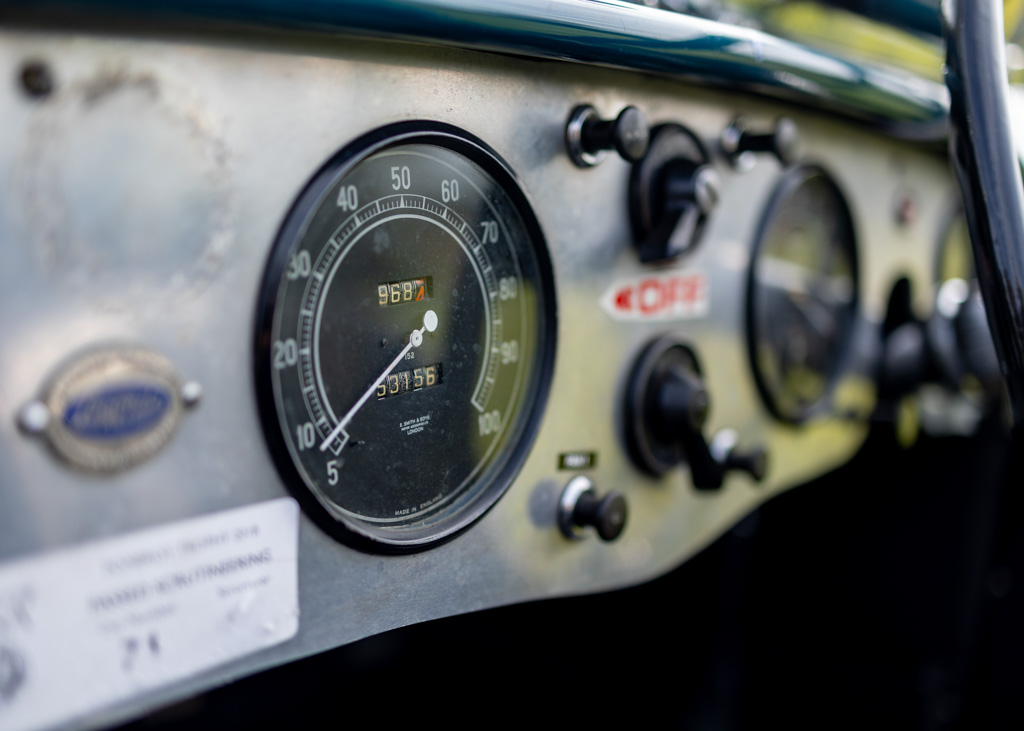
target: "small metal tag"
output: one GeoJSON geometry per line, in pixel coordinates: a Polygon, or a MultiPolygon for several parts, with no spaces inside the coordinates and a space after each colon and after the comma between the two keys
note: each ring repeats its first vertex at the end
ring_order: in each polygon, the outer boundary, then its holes
{"type": "Polygon", "coordinates": [[[574,471],[591,469],[596,466],[597,458],[596,452],[584,451],[561,453],[558,459],[558,470],[570,470],[574,471]]]}
{"type": "Polygon", "coordinates": [[[91,352],[75,359],[59,372],[46,390],[40,401],[29,404],[23,411],[23,425],[41,412],[40,406],[45,407],[47,418],[36,418],[37,429],[29,429],[45,437],[55,452],[72,466],[92,472],[116,472],[142,463],[164,446],[177,429],[183,410],[181,379],[172,363],[161,354],[144,348],[120,346],[91,352]]]}

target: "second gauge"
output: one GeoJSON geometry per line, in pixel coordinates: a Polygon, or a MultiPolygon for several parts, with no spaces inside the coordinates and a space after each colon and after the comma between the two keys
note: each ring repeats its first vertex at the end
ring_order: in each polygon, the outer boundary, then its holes
{"type": "Polygon", "coordinates": [[[446,125],[414,123],[388,127],[352,144],[310,183],[282,230],[266,278],[257,355],[265,428],[286,480],[341,536],[382,548],[419,549],[460,530],[482,514],[507,487],[524,458],[542,408],[553,357],[553,289],[543,239],[525,199],[505,165],[481,143],[446,125]]]}
{"type": "Polygon", "coordinates": [[[788,171],[774,194],[763,221],[751,269],[748,297],[748,321],[750,350],[756,382],[770,411],[783,421],[800,423],[824,406],[852,327],[856,304],[857,274],[854,231],[851,216],[839,187],[822,169],[812,166],[801,166],[788,171]]]}

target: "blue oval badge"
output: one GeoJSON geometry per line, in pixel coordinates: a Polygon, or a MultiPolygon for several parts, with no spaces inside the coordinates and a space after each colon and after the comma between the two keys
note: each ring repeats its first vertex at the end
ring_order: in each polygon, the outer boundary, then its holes
{"type": "Polygon", "coordinates": [[[63,422],[67,429],[83,439],[118,439],[134,436],[149,430],[160,421],[171,405],[171,394],[166,390],[151,384],[120,384],[111,386],[75,399],[68,403],[63,416],[63,422]]]}
{"type": "Polygon", "coordinates": [[[161,353],[144,347],[127,345],[110,345],[82,353],[56,373],[39,401],[49,417],[41,432],[57,455],[73,466],[90,472],[109,473],[127,469],[150,458],[166,445],[178,428],[183,413],[182,380],[172,362],[161,353]]]}

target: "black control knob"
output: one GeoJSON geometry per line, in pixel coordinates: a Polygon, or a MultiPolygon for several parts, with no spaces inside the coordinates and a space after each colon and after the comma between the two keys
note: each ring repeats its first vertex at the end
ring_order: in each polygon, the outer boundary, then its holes
{"type": "Polygon", "coordinates": [[[999,392],[1002,382],[1002,375],[987,318],[985,307],[979,291],[975,289],[963,303],[954,319],[958,342],[964,357],[965,370],[973,375],[991,392],[999,392]]]}
{"type": "Polygon", "coordinates": [[[601,120],[593,106],[582,105],[575,108],[571,114],[566,127],[566,142],[569,156],[578,167],[590,167],[600,162],[608,150],[615,149],[624,160],[631,163],[640,160],[648,150],[649,136],[649,126],[642,112],[634,106],[625,107],[614,120],[601,120]]]}
{"type": "Polygon", "coordinates": [[[748,129],[743,119],[737,119],[723,131],[720,141],[720,146],[723,153],[734,167],[742,167],[742,158],[745,153],[768,153],[773,155],[784,165],[791,165],[797,158],[799,142],[799,129],[791,118],[783,117],[776,121],[774,129],[764,132],[754,132],[748,129]]]}
{"type": "Polygon", "coordinates": [[[954,393],[962,390],[967,376],[973,392],[979,387],[990,407],[995,406],[1002,392],[1002,377],[982,301],[976,286],[962,279],[955,278],[945,281],[939,289],[935,310],[927,321],[911,320],[894,329],[884,341],[878,377],[880,398],[892,405],[926,383],[937,384],[954,393]]]}
{"type": "Polygon", "coordinates": [[[613,491],[601,500],[591,492],[581,494],[573,514],[573,522],[579,527],[593,526],[601,538],[606,541],[615,540],[620,534],[625,524],[626,508],[625,498],[619,493],[613,491]]]}
{"type": "Polygon", "coordinates": [[[612,491],[603,498],[599,498],[590,480],[582,475],[571,479],[563,491],[559,503],[558,523],[563,533],[569,538],[578,539],[584,537],[583,529],[589,526],[594,528],[601,539],[605,541],[615,540],[621,533],[625,525],[628,511],[625,498],[618,492],[612,491]]]}
{"type": "Polygon", "coordinates": [[[700,432],[705,425],[710,409],[710,396],[699,375],[685,363],[681,362],[657,375],[658,385],[650,392],[654,397],[651,425],[659,438],[670,441],[683,432],[700,432]]]}
{"type": "Polygon", "coordinates": [[[733,429],[719,431],[709,444],[702,432],[710,409],[710,398],[695,357],[689,348],[671,334],[656,340],[642,353],[633,370],[627,398],[627,441],[631,455],[639,467],[658,476],[684,461],[689,466],[694,487],[700,490],[715,490],[722,486],[725,475],[731,471],[743,471],[757,481],[763,480],[767,470],[767,452],[759,445],[742,450],[737,447],[738,437],[733,429]]]}
{"type": "Polygon", "coordinates": [[[681,125],[667,124],[653,128],[649,149],[643,159],[634,165],[630,181],[630,215],[635,243],[641,262],[653,262],[672,259],[692,249],[699,241],[707,220],[720,199],[720,180],[699,140],[681,125]]]}

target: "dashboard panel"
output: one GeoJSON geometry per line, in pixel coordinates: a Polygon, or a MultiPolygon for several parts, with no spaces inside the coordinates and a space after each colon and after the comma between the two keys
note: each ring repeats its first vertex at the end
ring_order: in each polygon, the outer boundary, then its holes
{"type": "MultiPolygon", "coordinates": [[[[863,444],[876,405],[884,319],[897,281],[911,283],[913,313],[924,320],[935,310],[937,262],[956,193],[946,160],[929,148],[815,109],[626,70],[398,41],[260,33],[181,37],[8,28],[0,33],[0,68],[9,82],[0,93],[0,240],[0,308],[7,316],[0,362],[0,465],[0,578],[37,558],[236,511],[298,496],[297,542],[278,556],[292,567],[297,616],[290,634],[231,657],[43,717],[31,706],[14,726],[104,725],[238,677],[405,625],[497,606],[637,585],[680,565],[769,498],[845,464],[863,444]],[[499,357],[509,341],[533,360],[520,410],[493,470],[485,464],[478,495],[417,537],[413,554],[354,540],[352,514],[399,513],[409,506],[393,496],[425,473],[432,482],[473,443],[425,442],[432,428],[496,430],[479,403],[467,417],[423,405],[418,362],[395,369],[410,326],[428,342],[434,331],[426,318],[407,326],[404,313],[426,305],[389,300],[422,288],[436,303],[442,334],[450,319],[444,270],[474,268],[481,304],[500,301],[514,266],[490,279],[488,259],[474,259],[493,232],[491,214],[504,205],[497,226],[520,262],[519,292],[537,294],[522,322],[466,331],[499,357]],[[283,390],[271,374],[302,370],[303,315],[291,315],[295,333],[281,333],[270,291],[286,302],[291,281],[309,282],[342,243],[351,186],[370,204],[369,187],[438,203],[441,179],[418,191],[419,178],[445,177],[472,180],[490,213],[472,213],[447,185],[449,212],[407,213],[450,244],[464,227],[475,231],[429,272],[412,243],[389,267],[351,269],[346,286],[366,288],[366,298],[325,305],[331,325],[315,326],[319,342],[392,339],[383,375],[354,359],[341,370],[360,372],[327,425],[307,439],[304,417],[281,416],[283,390]],[[701,168],[714,172],[713,206],[679,192],[704,218],[692,247],[659,261],[642,261],[630,207],[635,164],[612,151],[597,165],[580,168],[567,152],[566,125],[582,103],[607,121],[636,106],[655,129],[679,124],[702,150],[701,168]],[[366,414],[397,406],[372,463],[352,483],[385,502],[354,508],[299,473],[300,451],[321,452],[350,424],[338,415],[365,390],[366,414]],[[683,372],[688,442],[674,441],[678,423],[656,426],[680,452],[656,470],[636,457],[637,416],[631,401],[645,353],[662,341],[683,372]],[[722,145],[723,135],[740,117],[747,128],[766,133],[785,117],[800,134],[792,158],[759,151],[737,164],[722,145]],[[128,383],[132,414],[116,413],[110,461],[77,444],[93,425],[91,393],[128,383]],[[777,326],[797,407],[784,406],[762,372],[758,328],[777,326]],[[601,499],[616,492],[621,535],[606,541],[571,518],[581,490],[601,499]],[[367,139],[386,139],[393,159],[359,173],[367,139]],[[826,190],[779,205],[780,192],[801,176],[826,190]],[[140,402],[145,395],[163,432],[149,444],[133,439],[151,428],[140,402]],[[25,73],[42,67],[53,88],[36,94],[25,73]],[[753,264],[774,239],[784,241],[768,268],[753,264]],[[761,468],[728,463],[727,456],[763,454],[761,468]],[[317,238],[306,269],[293,242],[317,238]],[[695,477],[697,451],[704,449],[712,477],[695,477]],[[76,412],[86,425],[62,443],[56,420],[74,432],[76,412]],[[811,357],[801,326],[824,337],[811,357]],[[394,398],[377,396],[394,373],[394,398]],[[413,152],[438,170],[409,163],[413,152]],[[703,398],[699,419],[686,410],[703,398]]],[[[462,400],[477,401],[491,366],[479,364],[462,400]]],[[[420,235],[392,216],[385,230],[404,246],[420,235]]],[[[434,395],[455,393],[456,372],[447,359],[434,395]]],[[[407,498],[433,519],[433,487],[407,498]]],[[[296,287],[290,307],[304,312],[306,291],[296,287]]],[[[323,399],[340,388],[328,373],[323,399]]]]}

